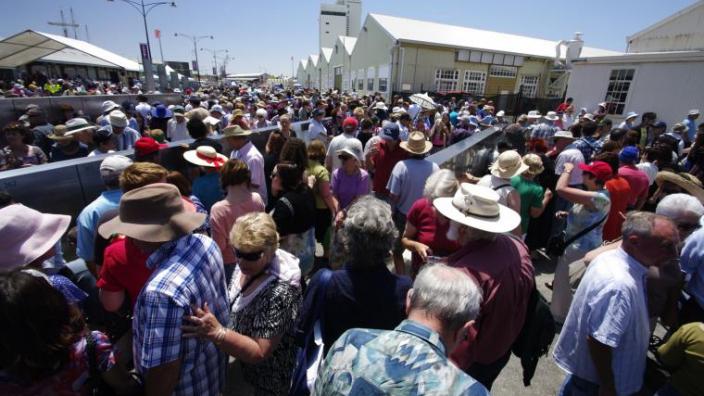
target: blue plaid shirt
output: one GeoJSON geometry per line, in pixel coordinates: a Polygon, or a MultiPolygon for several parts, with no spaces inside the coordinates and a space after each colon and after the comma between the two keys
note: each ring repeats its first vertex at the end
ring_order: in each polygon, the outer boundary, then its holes
{"type": "Polygon", "coordinates": [[[599,153],[603,146],[603,141],[593,138],[595,137],[582,137],[576,140],[572,144],[573,146],[581,151],[587,163],[591,162],[593,155],[599,153]]]}
{"type": "Polygon", "coordinates": [[[551,139],[554,135],[559,129],[559,128],[551,124],[552,123],[543,122],[538,124],[534,124],[528,127],[529,135],[531,139],[551,139]]]}
{"type": "Polygon", "coordinates": [[[214,240],[202,235],[188,235],[163,245],[148,258],[147,266],[155,270],[142,290],[135,304],[133,326],[135,368],[144,375],[148,369],[181,359],[179,381],[175,389],[174,395],[218,395],[225,382],[226,357],[212,342],[200,340],[183,338],[181,330],[184,314],[190,314],[190,306],[202,306],[207,302],[212,312],[223,325],[229,324],[229,310],[222,256],[214,240]]]}

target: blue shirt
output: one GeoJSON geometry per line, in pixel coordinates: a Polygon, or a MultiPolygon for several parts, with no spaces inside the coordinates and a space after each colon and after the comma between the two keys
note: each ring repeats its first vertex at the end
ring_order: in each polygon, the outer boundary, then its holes
{"type": "Polygon", "coordinates": [[[646,301],[646,268],[625,252],[621,247],[601,254],[590,264],[574,296],[570,310],[561,332],[553,353],[556,364],[565,371],[585,380],[599,384],[600,380],[590,353],[588,342],[588,336],[611,348],[613,373],[616,393],[620,395],[631,395],[641,390],[645,369],[650,332],[649,316],[646,301]]]}
{"type": "Polygon", "coordinates": [[[333,346],[319,370],[319,376],[315,384],[314,395],[450,395],[489,396],[487,389],[448,360],[445,348],[436,332],[417,322],[406,320],[393,330],[388,331],[365,329],[353,329],[346,332],[333,346]]]}
{"type": "Polygon", "coordinates": [[[181,359],[180,375],[173,395],[216,395],[220,393],[225,382],[226,356],[211,341],[182,338],[183,315],[191,314],[191,306],[201,307],[206,303],[222,325],[229,324],[229,309],[222,256],[215,242],[207,236],[190,234],[164,244],[147,259],[147,267],[154,270],[140,293],[134,308],[133,332],[134,336],[134,360],[136,369],[143,375],[150,369],[181,359]]]}
{"type": "Polygon", "coordinates": [[[528,127],[529,135],[530,139],[551,139],[554,135],[559,129],[555,126],[550,121],[546,121],[538,124],[534,124],[528,127]]]}
{"type": "Polygon", "coordinates": [[[94,261],[94,246],[98,225],[102,217],[108,212],[117,210],[122,193],[121,189],[112,189],[104,192],[97,198],[82,210],[77,219],[77,255],[86,261],[94,261]]]}
{"type": "Polygon", "coordinates": [[[688,140],[693,143],[696,137],[696,132],[697,130],[695,120],[692,120],[688,118],[686,118],[681,122],[685,125],[687,129],[687,132],[688,140]]]}
{"type": "Polygon", "coordinates": [[[427,178],[434,172],[439,169],[438,165],[424,159],[415,159],[411,158],[397,163],[394,167],[386,187],[391,194],[395,195],[398,199],[397,210],[404,215],[406,215],[415,201],[422,197],[427,178]]]}
{"type": "Polygon", "coordinates": [[[221,187],[219,173],[214,172],[201,175],[194,180],[192,187],[192,192],[202,203],[207,210],[209,212],[213,204],[223,199],[225,197],[221,187]]]}
{"type": "Polygon", "coordinates": [[[690,293],[702,309],[704,309],[704,228],[701,228],[686,239],[685,244],[680,257],[680,264],[682,271],[686,273],[690,278],[687,284],[686,290],[690,293]]]}
{"type": "Polygon", "coordinates": [[[126,150],[132,148],[137,140],[141,137],[140,133],[136,130],[128,126],[124,128],[123,132],[119,134],[114,134],[112,126],[108,126],[105,128],[109,128],[111,132],[113,132],[116,140],[117,146],[116,150],[119,151],[126,150]]]}

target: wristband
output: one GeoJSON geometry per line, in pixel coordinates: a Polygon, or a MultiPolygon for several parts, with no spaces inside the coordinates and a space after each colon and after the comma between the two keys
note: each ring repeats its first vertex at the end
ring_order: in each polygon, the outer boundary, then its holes
{"type": "Polygon", "coordinates": [[[214,343],[219,346],[222,342],[226,336],[227,330],[224,326],[220,326],[214,337],[214,343]]]}

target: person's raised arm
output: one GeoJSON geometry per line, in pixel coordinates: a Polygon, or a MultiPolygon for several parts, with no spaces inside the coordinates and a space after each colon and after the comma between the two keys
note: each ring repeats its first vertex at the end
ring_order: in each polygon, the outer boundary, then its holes
{"type": "Polygon", "coordinates": [[[573,203],[581,204],[592,210],[595,209],[592,199],[595,195],[595,192],[587,191],[581,189],[569,186],[570,175],[574,170],[574,164],[568,162],[564,164],[564,169],[557,182],[556,190],[559,196],[573,203]]]}

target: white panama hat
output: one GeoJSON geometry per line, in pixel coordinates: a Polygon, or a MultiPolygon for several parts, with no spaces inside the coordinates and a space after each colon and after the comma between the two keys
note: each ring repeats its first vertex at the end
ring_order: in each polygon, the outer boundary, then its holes
{"type": "Polygon", "coordinates": [[[453,198],[446,197],[434,199],[433,204],[441,214],[451,220],[469,227],[492,233],[503,233],[512,231],[520,224],[521,220],[519,213],[499,203],[500,195],[490,188],[467,183],[462,183],[453,198]]]}

